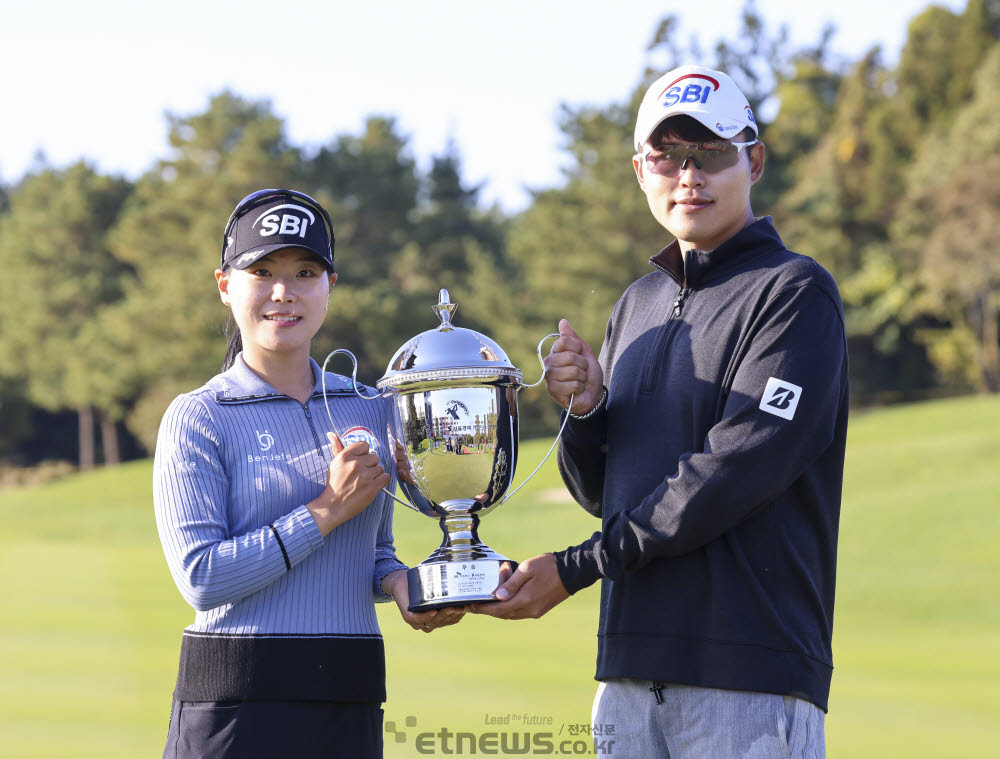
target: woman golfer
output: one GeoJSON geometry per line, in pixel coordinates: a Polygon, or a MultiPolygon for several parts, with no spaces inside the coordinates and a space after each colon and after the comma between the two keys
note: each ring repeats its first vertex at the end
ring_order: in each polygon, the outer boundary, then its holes
{"type": "Polygon", "coordinates": [[[373,602],[395,600],[409,625],[426,632],[458,621],[463,611],[454,608],[415,614],[407,612],[406,567],[396,557],[392,540],[392,501],[381,489],[392,485],[396,467],[384,435],[386,406],[357,398],[347,379],[327,373],[325,400],[320,367],[310,357],[310,342],[323,322],[333,284],[333,228],[328,213],[310,197],[291,190],[261,190],[242,200],[226,225],[221,266],[215,273],[221,299],[230,309],[236,327],[223,371],[198,389],[175,398],[162,419],[155,456],[154,497],[158,531],[170,571],[184,599],[196,609],[195,621],[183,633],[179,670],[164,757],[382,757],[381,703],[385,700],[384,650],[373,602]],[[336,429],[332,428],[323,402],[328,402],[336,429]]]}

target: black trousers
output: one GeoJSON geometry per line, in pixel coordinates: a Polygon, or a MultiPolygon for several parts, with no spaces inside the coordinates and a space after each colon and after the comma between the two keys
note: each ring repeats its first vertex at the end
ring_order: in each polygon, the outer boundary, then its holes
{"type": "Polygon", "coordinates": [[[174,700],[163,759],[249,759],[281,757],[300,759],[382,759],[382,710],[379,704],[357,703],[266,701],[181,702],[174,700]]]}

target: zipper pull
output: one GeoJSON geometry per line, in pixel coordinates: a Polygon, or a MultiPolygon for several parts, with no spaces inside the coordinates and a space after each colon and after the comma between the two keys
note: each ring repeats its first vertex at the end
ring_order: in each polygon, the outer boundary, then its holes
{"type": "Polygon", "coordinates": [[[675,318],[680,317],[684,301],[690,291],[687,287],[682,287],[673,306],[673,315],[675,318]]]}
{"type": "Polygon", "coordinates": [[[666,687],[664,683],[659,681],[654,681],[648,690],[654,694],[655,699],[657,706],[664,703],[662,692],[665,687],[666,687]]]}

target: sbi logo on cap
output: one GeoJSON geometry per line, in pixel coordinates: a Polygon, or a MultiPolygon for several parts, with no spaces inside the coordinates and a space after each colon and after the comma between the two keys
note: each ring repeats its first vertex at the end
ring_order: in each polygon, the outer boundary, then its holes
{"type": "Polygon", "coordinates": [[[315,222],[315,216],[308,208],[295,204],[282,204],[268,209],[254,221],[251,228],[256,227],[260,223],[260,235],[264,237],[276,235],[296,235],[301,238],[305,238],[308,227],[315,222]],[[305,216],[289,213],[275,213],[283,208],[300,212],[305,216]]]}
{"type": "Polygon", "coordinates": [[[700,74],[687,74],[680,77],[666,87],[660,95],[663,107],[671,107],[679,103],[706,103],[710,94],[714,91],[719,89],[719,82],[715,78],[700,74]],[[700,82],[689,82],[682,88],[678,83],[687,79],[703,80],[700,82]]]}

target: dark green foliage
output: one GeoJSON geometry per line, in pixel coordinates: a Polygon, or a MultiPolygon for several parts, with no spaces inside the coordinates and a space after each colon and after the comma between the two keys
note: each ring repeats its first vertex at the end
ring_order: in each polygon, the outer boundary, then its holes
{"type": "MultiPolygon", "coordinates": [[[[0,259],[4,264],[7,286],[0,302],[0,379],[19,385],[7,398],[24,397],[43,410],[54,412],[73,410],[90,419],[95,409],[109,435],[121,413],[121,404],[126,387],[103,388],[100,361],[90,350],[89,331],[106,307],[122,297],[131,266],[109,254],[108,230],[115,224],[132,186],[121,178],[102,176],[83,162],[62,170],[47,168],[24,179],[11,193],[9,210],[0,217],[0,259]]],[[[95,459],[93,437],[80,435],[80,466],[91,467],[95,459]]],[[[118,456],[106,447],[105,459],[112,462],[118,456]]],[[[11,412],[11,425],[16,428],[17,415],[11,412]]]]}
{"type": "MultiPolygon", "coordinates": [[[[360,358],[362,380],[372,383],[404,340],[437,324],[430,307],[444,286],[459,305],[455,323],[487,333],[502,345],[530,383],[539,376],[534,347],[565,316],[597,349],[614,302],[629,283],[651,270],[646,260],[671,240],[650,215],[631,165],[633,117],[645,87],[663,71],[684,61],[727,69],[752,101],[767,150],[766,173],[752,195],[756,214],[772,214],[788,247],[821,261],[839,281],[845,305],[855,401],[873,403],[968,391],[1000,391],[1000,275],[995,248],[1000,145],[1000,8],[994,0],[972,0],[961,14],[931,6],[912,20],[898,66],[888,67],[877,47],[853,63],[836,62],[831,52],[832,26],[810,48],[791,50],[783,27],[774,30],[748,2],[738,38],[718,45],[706,61],[695,40],[682,45],[677,17],[665,16],[650,40],[650,67],[620,103],[563,108],[560,118],[567,160],[562,186],[536,191],[529,208],[511,218],[480,205],[478,187],[463,184],[459,151],[448,144],[423,176],[393,118],[372,115],[358,135],[339,135],[310,153],[289,143],[282,120],[268,103],[221,91],[202,113],[168,116],[170,153],[134,185],[81,164],[54,170],[41,155],[30,173],[13,187],[0,187],[0,253],[8,286],[0,303],[1,459],[26,461],[45,435],[32,431],[43,409],[63,426],[66,411],[95,412],[105,426],[121,419],[149,451],[162,411],[174,394],[196,387],[218,370],[225,348],[222,332],[226,317],[213,280],[225,221],[238,199],[261,187],[293,187],[313,195],[331,211],[336,227],[337,288],[313,353],[321,359],[333,348],[350,347],[360,358]]],[[[521,424],[526,436],[552,432],[558,413],[542,388],[521,392],[521,424]]],[[[330,368],[347,373],[346,360],[330,368]]]]}

